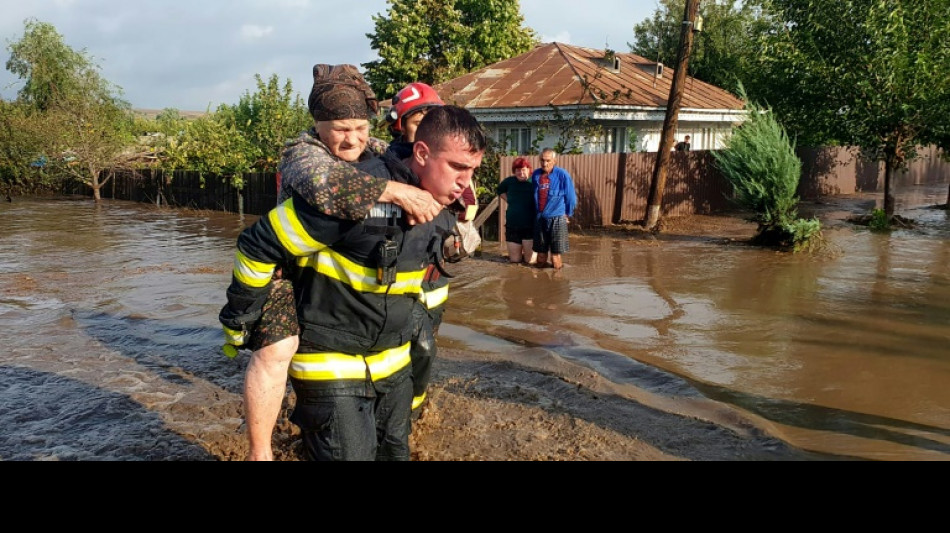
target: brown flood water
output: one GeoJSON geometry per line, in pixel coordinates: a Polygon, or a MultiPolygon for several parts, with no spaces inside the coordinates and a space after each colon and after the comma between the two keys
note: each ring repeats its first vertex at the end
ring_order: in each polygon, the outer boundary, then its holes
{"type": "MultiPolygon", "coordinates": [[[[439,343],[529,365],[539,349],[590,370],[617,384],[634,387],[659,403],[704,398],[731,405],[774,435],[802,449],[853,458],[880,460],[950,460],[950,225],[946,211],[918,207],[946,201],[945,184],[903,201],[901,214],[920,221],[920,228],[880,235],[842,223],[826,227],[827,250],[817,255],[784,254],[705,239],[667,239],[652,244],[608,237],[573,235],[565,269],[560,274],[506,264],[494,254],[460,263],[439,343]]],[[[0,460],[209,458],[198,442],[203,430],[175,417],[176,407],[202,395],[239,395],[242,371],[218,355],[221,336],[216,318],[228,283],[236,236],[249,221],[230,214],[168,210],[126,202],[107,202],[98,208],[87,199],[18,199],[0,206],[0,327],[4,344],[0,362],[0,460]],[[161,438],[165,456],[149,457],[155,448],[142,443],[161,438]]],[[[236,424],[238,405],[223,424],[236,424]]]]}

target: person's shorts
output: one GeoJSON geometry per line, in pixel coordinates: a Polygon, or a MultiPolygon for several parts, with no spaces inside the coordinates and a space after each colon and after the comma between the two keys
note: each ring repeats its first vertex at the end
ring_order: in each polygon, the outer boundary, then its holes
{"type": "Polygon", "coordinates": [[[533,251],[539,253],[563,254],[569,251],[568,230],[567,220],[565,216],[557,216],[559,217],[549,218],[540,217],[536,224],[534,238],[533,251]]]}
{"type": "Polygon", "coordinates": [[[506,238],[506,242],[521,244],[525,240],[532,240],[534,237],[534,228],[512,227],[507,224],[505,228],[506,238]]]}
{"type": "Polygon", "coordinates": [[[263,306],[261,316],[251,329],[247,347],[253,351],[260,349],[292,336],[299,335],[300,330],[297,318],[293,287],[290,280],[275,278],[272,283],[269,295],[263,306]]]}

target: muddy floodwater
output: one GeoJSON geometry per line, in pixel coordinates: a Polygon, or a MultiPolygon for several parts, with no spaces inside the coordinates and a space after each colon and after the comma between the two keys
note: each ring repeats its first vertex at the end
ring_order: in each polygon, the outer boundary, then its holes
{"type": "MultiPolygon", "coordinates": [[[[927,207],[947,201],[945,184],[903,199],[900,212],[920,225],[883,234],[838,221],[825,226],[826,248],[817,254],[788,254],[748,247],[738,239],[667,235],[655,240],[573,233],[566,267],[560,273],[506,264],[497,243],[486,243],[486,254],[459,264],[439,342],[442,346],[478,352],[530,366],[540,351],[639,392],[653,404],[689,413],[691,399],[723,403],[796,448],[846,458],[881,460],[950,460],[950,225],[946,211],[927,207]]],[[[251,221],[232,214],[183,211],[112,200],[98,206],[86,199],[18,199],[0,206],[0,455],[0,460],[122,458],[152,458],[148,453],[165,453],[181,459],[208,459],[201,445],[203,432],[214,431],[176,418],[176,407],[199,408],[202,395],[240,394],[241,374],[219,355],[221,336],[217,318],[228,283],[236,236],[251,221]],[[148,445],[160,437],[163,452],[148,445]]],[[[239,404],[222,416],[222,425],[239,426],[239,404]]]]}

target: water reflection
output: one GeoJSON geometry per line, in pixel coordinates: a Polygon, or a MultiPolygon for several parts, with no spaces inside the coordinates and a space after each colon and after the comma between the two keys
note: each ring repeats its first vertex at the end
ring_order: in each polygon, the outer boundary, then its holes
{"type": "MultiPolygon", "coordinates": [[[[781,437],[805,449],[877,459],[947,459],[950,451],[950,267],[950,229],[946,211],[918,208],[903,214],[920,221],[920,228],[881,234],[845,225],[826,230],[827,249],[819,255],[786,255],[735,244],[684,241],[652,245],[589,237],[572,243],[572,255],[565,273],[570,285],[570,306],[551,319],[565,343],[552,349],[567,358],[579,349],[589,348],[588,365],[617,383],[625,381],[623,366],[601,364],[605,353],[622,355],[687,379],[706,396],[741,407],[769,424],[781,437]]],[[[453,318],[476,330],[493,331],[500,323],[471,292],[480,290],[480,282],[453,288],[453,318]]],[[[527,279],[512,282],[520,297],[545,290],[527,279]]],[[[637,384],[662,390],[662,381],[654,378],[637,384]]],[[[541,345],[535,334],[520,337],[534,346],[541,345]]]]}

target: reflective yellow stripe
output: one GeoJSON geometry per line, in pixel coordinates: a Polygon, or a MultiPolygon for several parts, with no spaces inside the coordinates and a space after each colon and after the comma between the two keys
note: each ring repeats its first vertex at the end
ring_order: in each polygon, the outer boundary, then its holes
{"type": "Polygon", "coordinates": [[[397,273],[395,282],[390,285],[377,284],[376,269],[362,266],[348,259],[331,249],[324,249],[320,253],[298,259],[298,266],[312,268],[321,274],[350,286],[359,292],[366,293],[400,295],[421,293],[421,286],[426,270],[397,273]]]}
{"type": "Polygon", "coordinates": [[[445,303],[448,297],[449,285],[427,292],[423,291],[420,300],[426,305],[427,309],[433,309],[445,303]]]}
{"type": "Polygon", "coordinates": [[[249,258],[239,251],[237,251],[234,262],[233,273],[237,280],[241,283],[247,286],[258,288],[264,287],[271,279],[276,268],[276,264],[265,263],[254,261],[249,258]]]}
{"type": "Polygon", "coordinates": [[[227,343],[232,344],[238,346],[242,346],[246,343],[246,339],[247,335],[244,331],[238,331],[230,329],[226,327],[222,326],[224,331],[227,343]]]}
{"type": "Polygon", "coordinates": [[[302,225],[294,209],[293,200],[289,199],[269,213],[268,217],[282,245],[295,256],[299,257],[317,252],[326,246],[311,238],[302,225]]]}
{"type": "Polygon", "coordinates": [[[400,347],[391,349],[369,356],[338,353],[299,353],[294,355],[290,365],[289,374],[292,378],[309,381],[326,381],[346,379],[360,380],[365,379],[367,367],[373,381],[385,379],[410,364],[410,344],[408,343],[400,347]]]}
{"type": "Polygon", "coordinates": [[[427,396],[427,393],[423,392],[422,394],[413,398],[412,406],[411,409],[416,409],[423,404],[427,396]]]}

